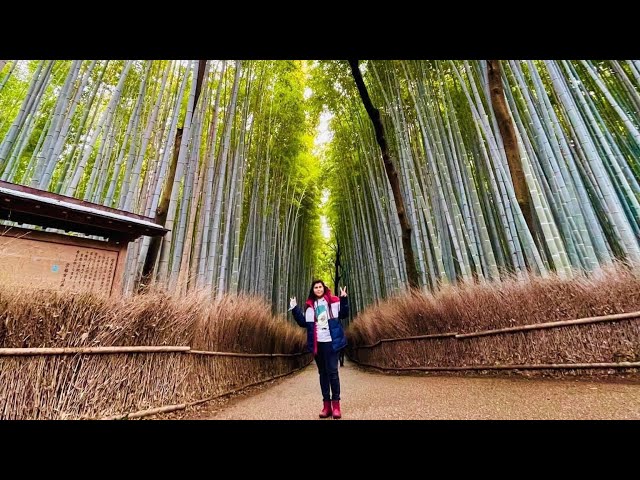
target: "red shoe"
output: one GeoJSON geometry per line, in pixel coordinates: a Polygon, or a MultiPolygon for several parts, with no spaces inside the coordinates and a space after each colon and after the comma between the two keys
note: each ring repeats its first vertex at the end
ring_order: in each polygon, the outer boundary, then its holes
{"type": "Polygon", "coordinates": [[[337,401],[331,401],[332,407],[332,414],[334,419],[340,419],[341,417],[340,402],[339,400],[337,401]]]}
{"type": "Polygon", "coordinates": [[[323,408],[319,415],[320,418],[326,418],[331,416],[332,415],[331,406],[331,402],[329,401],[323,401],[323,408]]]}

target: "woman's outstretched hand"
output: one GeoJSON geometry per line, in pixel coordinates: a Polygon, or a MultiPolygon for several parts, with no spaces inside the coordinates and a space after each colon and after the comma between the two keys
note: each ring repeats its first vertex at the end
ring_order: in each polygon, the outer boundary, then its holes
{"type": "Polygon", "coordinates": [[[346,286],[342,287],[340,287],[340,297],[347,297],[347,295],[346,286]]]}
{"type": "Polygon", "coordinates": [[[296,297],[291,297],[290,300],[290,304],[289,302],[290,307],[289,310],[292,310],[296,305],[297,307],[297,302],[296,297]]]}

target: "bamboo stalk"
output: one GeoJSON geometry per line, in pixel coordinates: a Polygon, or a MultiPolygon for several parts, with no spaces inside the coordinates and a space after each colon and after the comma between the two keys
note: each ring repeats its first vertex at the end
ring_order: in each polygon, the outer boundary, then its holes
{"type": "Polygon", "coordinates": [[[0,348],[0,356],[19,356],[42,355],[86,354],[103,354],[126,353],[170,353],[183,352],[195,354],[221,356],[244,357],[284,357],[305,355],[308,352],[302,352],[290,354],[276,353],[271,354],[265,353],[251,354],[247,353],[225,352],[191,350],[189,346],[114,346],[110,347],[72,347],[50,348],[0,348]]]}
{"type": "Polygon", "coordinates": [[[615,314],[596,317],[588,317],[580,319],[542,323],[538,324],[501,328],[503,329],[488,330],[464,334],[457,334],[455,338],[466,338],[510,332],[518,331],[544,329],[564,326],[605,322],[632,319],[640,317],[640,312],[628,312],[630,313],[615,314]]]}
{"type": "Polygon", "coordinates": [[[587,317],[580,319],[560,321],[526,325],[499,329],[487,330],[476,332],[460,334],[454,332],[442,334],[436,334],[394,338],[386,339],[382,339],[373,344],[353,347],[354,349],[371,348],[383,342],[411,340],[434,338],[454,337],[457,338],[466,338],[482,336],[502,333],[520,331],[533,330],[565,326],[605,322],[610,322],[622,320],[633,319],[640,317],[640,311],[635,312],[631,312],[594,317],[587,317]]]}
{"type": "Polygon", "coordinates": [[[190,350],[186,353],[205,355],[221,356],[244,357],[279,357],[298,356],[307,354],[307,352],[303,352],[290,354],[283,354],[279,353],[269,354],[260,353],[256,354],[243,353],[227,352],[201,351],[197,350],[190,350]]]}
{"type": "Polygon", "coordinates": [[[437,334],[421,335],[417,336],[403,337],[396,338],[382,339],[377,342],[373,344],[360,346],[354,346],[353,349],[370,348],[374,347],[384,342],[389,342],[411,340],[435,338],[457,337],[458,334],[455,332],[450,332],[452,333],[437,334]]]}
{"type": "Polygon", "coordinates": [[[382,370],[405,371],[415,370],[426,371],[453,371],[476,370],[513,370],[536,369],[572,369],[595,368],[640,368],[640,362],[599,363],[556,364],[500,365],[467,366],[437,367],[380,367],[375,365],[353,360],[356,363],[382,370]]]}
{"type": "Polygon", "coordinates": [[[54,355],[77,354],[103,354],[126,353],[148,353],[189,352],[190,346],[110,346],[108,347],[72,347],[50,348],[0,348],[0,356],[16,356],[39,355],[54,355]]]}
{"type": "Polygon", "coordinates": [[[187,407],[187,404],[183,403],[181,404],[171,405],[153,408],[139,411],[122,415],[117,415],[109,417],[102,418],[102,420],[122,420],[126,419],[139,418],[150,415],[162,413],[167,413],[173,411],[184,409],[187,407]]]}

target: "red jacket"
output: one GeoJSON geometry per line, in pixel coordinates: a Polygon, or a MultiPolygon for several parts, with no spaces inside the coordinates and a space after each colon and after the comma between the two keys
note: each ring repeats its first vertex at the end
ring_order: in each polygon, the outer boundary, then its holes
{"type": "MultiPolygon", "coordinates": [[[[327,287],[327,292],[324,297],[329,307],[329,328],[332,339],[332,347],[335,352],[339,351],[347,345],[345,334],[340,319],[348,318],[349,312],[349,307],[347,297],[340,298],[333,295],[327,287]],[[332,318],[332,313],[331,304],[340,302],[338,318],[332,318]]],[[[317,319],[313,322],[306,322],[304,313],[300,307],[296,306],[292,311],[295,320],[298,325],[307,329],[307,349],[315,355],[317,354],[317,319]]],[[[314,308],[312,299],[308,299],[305,303],[305,312],[307,308],[314,308]]],[[[315,317],[315,309],[314,311],[314,319],[315,317]]]]}

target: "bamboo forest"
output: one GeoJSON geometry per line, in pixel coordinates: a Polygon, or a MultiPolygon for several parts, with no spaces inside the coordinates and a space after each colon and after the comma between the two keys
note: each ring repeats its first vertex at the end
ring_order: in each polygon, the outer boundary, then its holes
{"type": "MultiPolygon", "coordinates": [[[[345,285],[351,312],[345,322],[351,360],[394,368],[442,368],[428,360],[400,364],[366,348],[383,338],[465,332],[462,326],[446,323],[445,307],[460,314],[488,285],[500,292],[482,305],[504,302],[519,288],[539,288],[587,305],[594,294],[571,293],[572,284],[602,292],[615,283],[618,293],[581,312],[562,305],[534,321],[564,321],[639,310],[640,220],[640,60],[112,60],[0,60],[0,182],[134,214],[167,230],[163,236],[140,236],[128,244],[118,301],[141,306],[147,288],[157,288],[177,298],[196,298],[219,306],[240,297],[292,329],[290,298],[304,305],[312,279],[323,279],[336,296],[345,285]],[[433,313],[401,309],[411,296],[433,305],[433,313]],[[395,305],[393,313],[384,314],[384,305],[395,305]]],[[[636,374],[640,357],[638,322],[629,321],[623,359],[636,374]]],[[[526,325],[537,314],[533,309],[516,322],[506,312],[495,325],[474,310],[476,330],[526,325]]],[[[64,229],[14,221],[7,213],[0,225],[64,234],[64,229]]],[[[296,336],[287,353],[301,349],[305,339],[296,336]]],[[[97,241],[103,237],[73,232],[65,234],[97,241]]],[[[143,401],[137,406],[121,404],[119,411],[150,407],[143,401]]],[[[2,347],[14,346],[5,332],[2,347]]],[[[52,347],[46,342],[21,346],[52,347]]],[[[96,406],[95,415],[108,415],[96,406]]]]}
{"type": "MultiPolygon", "coordinates": [[[[319,217],[323,213],[341,243],[342,260],[360,308],[403,287],[407,282],[399,222],[371,126],[347,67],[338,62],[253,61],[3,61],[0,84],[0,178],[152,217],[163,199],[168,198],[165,226],[172,232],[164,240],[154,274],[161,281],[183,289],[205,286],[217,295],[240,290],[269,298],[275,306],[284,306],[288,291],[301,291],[312,273],[331,266],[314,263],[325,255],[319,217]],[[314,131],[321,115],[329,116],[333,140],[320,152],[314,152],[314,131]],[[322,204],[322,190],[328,191],[329,203],[322,204]]],[[[638,62],[502,61],[507,106],[514,124],[534,221],[530,230],[515,196],[504,147],[491,104],[485,61],[375,61],[367,63],[365,76],[375,104],[379,105],[402,189],[420,283],[430,288],[472,277],[498,279],[502,272],[571,275],[572,268],[592,270],[617,258],[640,261],[638,185],[640,78],[638,62]]],[[[151,242],[144,237],[129,252],[126,289],[131,292],[139,281],[151,242]]]]}

